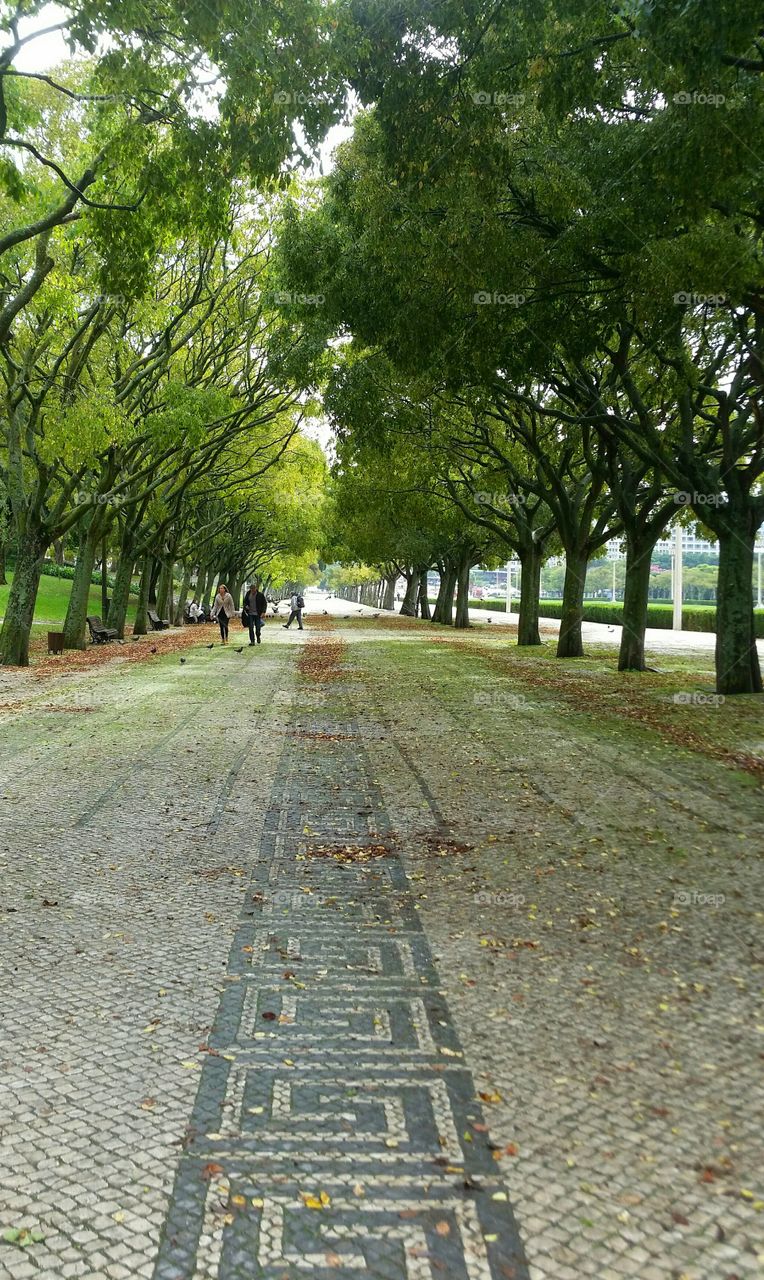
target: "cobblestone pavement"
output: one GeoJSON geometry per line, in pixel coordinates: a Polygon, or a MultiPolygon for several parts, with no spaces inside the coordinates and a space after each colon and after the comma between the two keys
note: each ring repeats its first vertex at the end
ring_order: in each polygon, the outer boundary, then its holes
{"type": "Polygon", "coordinates": [[[19,891],[10,897],[9,971],[14,990],[3,1054],[3,1162],[0,1189],[3,1224],[42,1236],[0,1246],[2,1276],[154,1276],[159,1280],[315,1276],[475,1280],[527,1276],[523,1253],[481,1107],[455,1034],[375,782],[366,772],[362,736],[350,713],[339,710],[341,684],[303,684],[299,711],[289,712],[293,680],[286,639],[266,654],[192,653],[182,673],[167,667],[72,682],[78,694],[47,703],[66,712],[65,744],[54,720],[51,741],[21,721],[6,762],[6,800],[22,804],[6,862],[19,891]],[[134,731],[148,712],[155,731],[148,742],[134,731]],[[225,949],[230,951],[217,1011],[212,1015],[225,949]],[[99,785],[82,786],[88,754],[99,785]],[[66,754],[48,787],[52,760],[66,744],[66,754]]]}
{"type": "Polygon", "coordinates": [[[534,690],[505,710],[513,685],[480,656],[417,632],[383,633],[351,624],[333,629],[344,649],[273,628],[260,650],[197,650],[142,666],[120,664],[40,685],[23,675],[15,688],[29,709],[2,713],[3,879],[0,1080],[0,1278],[123,1280],[347,1279],[365,1274],[383,1280],[621,1280],[741,1280],[763,1272],[762,1013],[754,982],[761,970],[760,795],[750,780],[701,757],[672,751],[632,726],[598,725],[534,690]],[[297,674],[296,656],[314,652],[327,657],[297,674]]]}

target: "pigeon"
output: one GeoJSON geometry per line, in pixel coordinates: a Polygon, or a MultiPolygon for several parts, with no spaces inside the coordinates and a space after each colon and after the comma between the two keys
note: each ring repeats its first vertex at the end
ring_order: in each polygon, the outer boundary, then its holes
{"type": "Polygon", "coordinates": [[[186,660],[185,656],[180,658],[180,663],[183,664],[185,664],[186,660]]]}
{"type": "Polygon", "coordinates": [[[234,651],[239,654],[243,652],[243,646],[239,647],[236,647],[234,651]]]}
{"type": "Polygon", "coordinates": [[[487,618],[487,623],[492,623],[492,618],[490,617],[487,618]]]}
{"type": "Polygon", "coordinates": [[[149,651],[153,654],[157,653],[157,648],[156,646],[152,646],[151,650],[149,651]]]}
{"type": "Polygon", "coordinates": [[[323,612],[324,616],[328,616],[328,610],[325,609],[323,612]]]}
{"type": "Polygon", "coordinates": [[[344,619],[347,620],[350,618],[350,615],[343,615],[344,619]]]}
{"type": "Polygon", "coordinates": [[[207,649],[213,649],[214,647],[214,643],[211,643],[206,646],[207,649]]]}
{"type": "Polygon", "coordinates": [[[381,615],[377,612],[372,615],[373,618],[377,618],[381,615]]]}

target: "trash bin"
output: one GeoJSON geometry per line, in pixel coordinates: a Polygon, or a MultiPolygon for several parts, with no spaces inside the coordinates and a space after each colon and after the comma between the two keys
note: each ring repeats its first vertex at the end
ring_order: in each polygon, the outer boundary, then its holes
{"type": "Polygon", "coordinates": [[[63,632],[55,631],[50,631],[47,633],[48,645],[48,653],[53,655],[62,653],[64,649],[64,637],[63,632]]]}

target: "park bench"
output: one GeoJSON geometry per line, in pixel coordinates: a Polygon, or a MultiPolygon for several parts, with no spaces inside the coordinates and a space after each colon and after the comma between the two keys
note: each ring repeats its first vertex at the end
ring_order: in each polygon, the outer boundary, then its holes
{"type": "Polygon", "coordinates": [[[161,619],[154,609],[147,609],[147,615],[153,631],[160,631],[169,628],[170,624],[169,619],[161,619]]]}
{"type": "Polygon", "coordinates": [[[89,628],[92,643],[97,644],[105,643],[118,638],[118,630],[106,627],[99,616],[88,616],[86,620],[89,628]]]}

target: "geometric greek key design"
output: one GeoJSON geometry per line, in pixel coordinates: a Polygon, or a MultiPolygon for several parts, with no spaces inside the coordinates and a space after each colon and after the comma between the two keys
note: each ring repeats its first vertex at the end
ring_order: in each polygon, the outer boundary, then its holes
{"type": "Polygon", "coordinates": [[[527,1280],[527,1269],[516,1226],[487,1138],[484,1120],[376,786],[369,779],[359,729],[352,723],[314,719],[309,727],[303,706],[299,732],[287,735],[242,916],[230,952],[227,977],[206,1059],[154,1274],[155,1280],[299,1280],[360,1280],[527,1280]],[[342,858],[307,856],[310,843],[346,850],[342,858]],[[354,861],[352,851],[368,844],[388,854],[354,861]],[[341,787],[342,805],[332,803],[341,787]]]}

